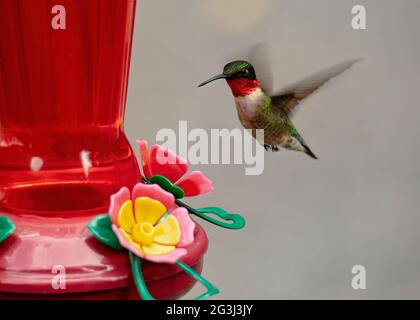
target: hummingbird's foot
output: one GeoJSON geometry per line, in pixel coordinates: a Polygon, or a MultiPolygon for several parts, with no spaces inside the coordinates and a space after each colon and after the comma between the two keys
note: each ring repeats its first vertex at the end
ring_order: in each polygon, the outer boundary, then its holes
{"type": "Polygon", "coordinates": [[[270,151],[271,151],[271,146],[270,145],[266,145],[265,143],[264,147],[267,152],[270,151]]]}
{"type": "Polygon", "coordinates": [[[271,146],[272,151],[274,152],[278,152],[279,151],[279,147],[276,145],[272,145],[274,146],[271,146]]]}

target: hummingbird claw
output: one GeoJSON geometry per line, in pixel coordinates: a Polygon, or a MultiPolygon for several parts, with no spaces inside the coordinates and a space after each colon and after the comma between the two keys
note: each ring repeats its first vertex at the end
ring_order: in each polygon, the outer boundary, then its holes
{"type": "Polygon", "coordinates": [[[278,152],[279,151],[279,147],[276,145],[272,145],[274,146],[271,146],[273,152],[278,152]]]}
{"type": "Polygon", "coordinates": [[[270,151],[271,151],[271,146],[270,145],[266,145],[265,143],[264,147],[267,152],[270,151]]]}

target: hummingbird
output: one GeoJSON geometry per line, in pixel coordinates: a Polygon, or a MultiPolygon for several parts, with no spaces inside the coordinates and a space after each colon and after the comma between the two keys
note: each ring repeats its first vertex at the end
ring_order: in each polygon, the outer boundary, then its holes
{"type": "Polygon", "coordinates": [[[219,79],[225,79],[233,94],[238,116],[241,123],[246,129],[250,129],[254,138],[257,138],[258,142],[263,145],[266,151],[278,152],[280,147],[291,150],[303,152],[314,159],[318,159],[309,147],[294,125],[291,120],[301,102],[327,82],[340,74],[362,59],[349,60],[314,74],[302,80],[292,84],[273,94],[270,92],[269,85],[264,87],[264,82],[259,79],[253,65],[249,62],[242,60],[233,61],[225,65],[222,73],[211,78],[199,85],[201,87],[209,83],[219,79]],[[257,137],[257,129],[264,129],[263,141],[257,137]]]}

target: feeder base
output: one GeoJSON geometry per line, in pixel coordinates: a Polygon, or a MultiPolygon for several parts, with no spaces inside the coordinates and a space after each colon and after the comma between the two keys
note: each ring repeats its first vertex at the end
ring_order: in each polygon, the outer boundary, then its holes
{"type": "MultiPolygon", "coordinates": [[[[17,227],[16,232],[3,242],[0,248],[0,299],[139,299],[131,274],[131,268],[127,252],[114,250],[102,244],[93,237],[86,228],[87,223],[95,216],[46,217],[23,215],[1,214],[7,216],[13,220],[17,227]]],[[[175,265],[150,263],[146,261],[143,265],[143,273],[150,292],[157,299],[173,299],[180,298],[192,288],[196,281],[188,275],[183,272],[175,265]]],[[[188,254],[181,259],[198,272],[202,271],[203,258],[208,246],[207,236],[202,228],[196,223],[195,236],[195,242],[187,248],[188,254]]]]}

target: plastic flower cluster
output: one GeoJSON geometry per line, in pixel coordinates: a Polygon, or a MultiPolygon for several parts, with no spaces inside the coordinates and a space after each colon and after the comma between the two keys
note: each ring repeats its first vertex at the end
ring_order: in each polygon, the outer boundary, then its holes
{"type": "Polygon", "coordinates": [[[209,291],[199,297],[203,298],[217,293],[218,289],[180,260],[187,252],[187,247],[193,243],[195,223],[191,219],[189,214],[193,214],[219,226],[231,229],[241,229],[245,224],[245,220],[238,214],[227,213],[224,209],[216,207],[199,208],[195,209],[183,203],[180,199],[210,193],[213,189],[212,183],[201,171],[193,171],[187,174],[189,166],[185,160],[169,150],[155,143],[150,150],[146,141],[138,140],[137,144],[139,148],[141,159],[142,181],[135,185],[132,191],[124,187],[111,196],[110,206],[107,214],[97,216],[89,223],[88,228],[93,235],[101,242],[115,249],[124,249],[128,250],[133,269],[133,276],[138,290],[143,299],[152,299],[148,291],[141,273],[141,259],[157,263],[165,263],[176,264],[187,273],[201,282],[209,291]]]}

